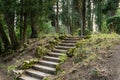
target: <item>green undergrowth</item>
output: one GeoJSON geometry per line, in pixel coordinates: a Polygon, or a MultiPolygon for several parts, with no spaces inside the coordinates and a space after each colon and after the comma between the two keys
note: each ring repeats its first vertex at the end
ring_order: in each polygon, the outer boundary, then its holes
{"type": "Polygon", "coordinates": [[[86,62],[96,59],[97,56],[96,51],[96,50],[101,49],[108,49],[113,48],[116,44],[120,44],[120,35],[119,35],[115,33],[109,34],[104,34],[100,33],[98,34],[94,34],[90,35],[79,41],[77,42],[79,43],[77,43],[75,48],[69,49],[68,54],[67,52],[68,57],[74,57],[74,63],[78,63],[82,61],[86,61],[86,62]]]}
{"type": "Polygon", "coordinates": [[[36,56],[39,58],[44,57],[42,56],[46,55],[49,50],[43,46],[38,46],[36,49],[36,56]]]}
{"type": "Polygon", "coordinates": [[[24,61],[20,67],[19,68],[23,70],[31,68],[34,64],[38,62],[39,61],[36,57],[36,59],[32,59],[28,61],[24,61]]]}
{"type": "MultiPolygon", "coordinates": [[[[66,77],[66,75],[72,74],[76,76],[76,75],[77,71],[79,70],[76,70],[80,68],[79,67],[83,66],[90,69],[90,75],[95,75],[96,77],[99,73],[100,72],[96,69],[92,69],[94,68],[91,69],[91,67],[93,65],[99,60],[101,54],[98,52],[102,50],[104,51],[104,50],[106,51],[112,49],[113,49],[113,48],[116,44],[120,44],[120,35],[119,35],[115,33],[109,34],[104,34],[100,33],[98,34],[94,34],[85,36],[83,39],[79,40],[75,47],[68,50],[67,54],[67,58],[66,56],[61,56],[60,58],[62,61],[61,67],[59,64],[56,68],[57,70],[58,75],[57,73],[57,76],[44,79],[47,80],[61,80],[66,77]],[[76,73],[72,73],[70,73],[74,71],[75,72],[76,72],[76,73]],[[73,63],[71,66],[71,62],[73,63]],[[71,68],[68,67],[72,66],[71,67],[71,68]],[[68,59],[67,61],[65,60],[68,59]],[[72,70],[73,68],[73,71],[71,71],[72,70]]],[[[106,54],[108,54],[107,52],[106,54]]]]}

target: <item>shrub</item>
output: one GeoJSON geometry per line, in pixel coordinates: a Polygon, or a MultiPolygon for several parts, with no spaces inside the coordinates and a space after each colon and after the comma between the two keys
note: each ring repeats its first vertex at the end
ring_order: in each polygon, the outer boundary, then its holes
{"type": "Polygon", "coordinates": [[[120,34],[120,16],[112,16],[114,17],[109,17],[106,22],[107,22],[108,27],[111,32],[116,32],[120,34]]]}
{"type": "Polygon", "coordinates": [[[68,36],[65,34],[60,34],[59,37],[60,40],[62,40],[66,38],[68,36]]]}
{"type": "Polygon", "coordinates": [[[20,69],[24,69],[23,70],[31,68],[34,64],[38,62],[38,59],[32,59],[29,61],[24,61],[20,68],[20,69]]]}
{"type": "Polygon", "coordinates": [[[69,57],[73,57],[74,56],[74,52],[75,48],[72,48],[68,50],[67,55],[69,57]]]}
{"type": "Polygon", "coordinates": [[[36,49],[36,53],[37,57],[41,57],[40,58],[45,55],[47,54],[48,50],[47,48],[46,50],[46,48],[42,46],[38,46],[36,49]]]}
{"type": "Polygon", "coordinates": [[[66,59],[67,61],[68,56],[67,58],[67,55],[61,55],[60,58],[61,63],[63,63],[66,59]]]}
{"type": "MultiPolygon", "coordinates": [[[[89,35],[90,33],[91,32],[87,29],[85,29],[85,34],[83,35],[89,35]]],[[[78,35],[81,36],[81,29],[78,29],[78,35]]]]}

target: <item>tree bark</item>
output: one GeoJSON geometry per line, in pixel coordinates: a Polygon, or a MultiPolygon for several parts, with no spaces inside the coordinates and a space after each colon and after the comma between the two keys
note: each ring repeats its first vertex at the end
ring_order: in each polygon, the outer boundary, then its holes
{"type": "Polygon", "coordinates": [[[27,26],[27,13],[24,13],[24,21],[23,34],[23,42],[27,41],[26,40],[26,36],[27,26]]]}
{"type": "Polygon", "coordinates": [[[4,48],[7,49],[10,47],[10,43],[8,38],[5,32],[1,21],[0,22],[0,36],[4,45],[4,48]]]}
{"type": "Polygon", "coordinates": [[[86,14],[85,16],[86,12],[86,0],[82,0],[82,6],[81,19],[82,19],[81,26],[81,36],[84,36],[85,35],[85,31],[86,21],[85,22],[86,14]]]}
{"type": "Polygon", "coordinates": [[[17,37],[14,30],[14,24],[15,10],[15,2],[16,4],[15,0],[14,2],[11,0],[3,0],[3,4],[5,9],[4,10],[4,18],[6,22],[8,29],[8,31],[11,43],[13,49],[17,49],[19,47],[19,43],[17,39],[17,37]],[[13,6],[13,4],[14,4],[14,5],[13,6]]]}
{"type": "Polygon", "coordinates": [[[32,33],[31,34],[31,38],[37,38],[38,36],[38,23],[37,25],[38,20],[36,11],[31,11],[30,14],[31,26],[32,33]]]}
{"type": "Polygon", "coordinates": [[[60,30],[59,25],[59,9],[58,0],[57,3],[57,7],[56,20],[56,31],[58,34],[60,30]]]}
{"type": "Polygon", "coordinates": [[[19,43],[16,36],[14,29],[14,13],[7,13],[6,11],[5,16],[5,18],[7,25],[10,39],[12,46],[13,49],[17,49],[19,47],[19,43]]]}

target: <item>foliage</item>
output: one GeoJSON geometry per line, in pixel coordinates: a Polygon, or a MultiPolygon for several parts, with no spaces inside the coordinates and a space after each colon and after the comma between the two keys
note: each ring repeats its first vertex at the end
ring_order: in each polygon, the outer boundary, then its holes
{"type": "Polygon", "coordinates": [[[74,56],[74,52],[75,48],[70,48],[67,53],[68,58],[69,57],[73,57],[74,56]]]}
{"type": "Polygon", "coordinates": [[[60,58],[60,62],[62,63],[67,60],[68,56],[67,58],[67,55],[62,55],[58,58],[60,58]]]}
{"type": "Polygon", "coordinates": [[[42,46],[38,46],[36,49],[36,56],[40,58],[45,55],[47,54],[48,50],[47,48],[46,50],[46,48],[42,46]]]}
{"type": "MultiPolygon", "coordinates": [[[[90,31],[86,28],[85,30],[85,34],[83,35],[90,35],[90,31]]],[[[78,35],[81,36],[81,29],[78,29],[78,35]]]]}
{"type": "Polygon", "coordinates": [[[68,36],[65,34],[60,34],[59,37],[60,40],[62,40],[66,38],[68,36]]]}
{"type": "Polygon", "coordinates": [[[55,28],[51,25],[51,21],[47,21],[49,22],[44,22],[41,24],[40,25],[40,31],[42,31],[42,32],[47,34],[50,33],[55,33],[55,28]]]}
{"type": "Polygon", "coordinates": [[[17,66],[15,65],[10,65],[12,66],[7,66],[7,74],[10,74],[11,71],[17,68],[17,66]]]}
{"type": "Polygon", "coordinates": [[[80,40],[76,45],[76,48],[73,50],[69,50],[75,55],[73,55],[75,60],[74,61],[75,63],[79,63],[79,62],[83,61],[87,63],[90,61],[95,60],[97,57],[97,55],[95,51],[98,49],[104,49],[102,48],[106,49],[110,49],[111,47],[112,46],[116,44],[120,44],[120,36],[119,35],[115,33],[109,34],[104,34],[98,33],[100,34],[92,34],[90,38],[80,40]]]}
{"type": "Polygon", "coordinates": [[[120,34],[120,26],[119,28],[120,24],[120,16],[112,16],[114,17],[109,17],[107,20],[107,24],[110,30],[111,31],[112,31],[116,32],[120,34]]]}
{"type": "Polygon", "coordinates": [[[24,69],[23,70],[31,68],[34,64],[38,62],[38,59],[32,59],[29,61],[24,61],[21,66],[20,69],[24,69]]]}

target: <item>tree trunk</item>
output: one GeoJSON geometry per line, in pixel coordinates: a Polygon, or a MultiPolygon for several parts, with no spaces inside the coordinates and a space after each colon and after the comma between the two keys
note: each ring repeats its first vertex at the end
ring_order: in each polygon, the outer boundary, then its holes
{"type": "Polygon", "coordinates": [[[37,25],[38,20],[36,11],[31,11],[30,14],[31,26],[32,33],[31,34],[31,38],[37,38],[38,36],[38,23],[37,25]]]}
{"type": "Polygon", "coordinates": [[[4,45],[4,48],[7,49],[10,47],[10,43],[8,38],[5,32],[2,24],[0,20],[0,36],[4,45]]]}
{"type": "Polygon", "coordinates": [[[27,26],[27,13],[24,13],[24,21],[23,34],[23,42],[27,41],[26,40],[26,36],[27,26]]]}
{"type": "Polygon", "coordinates": [[[92,14],[91,5],[91,0],[88,0],[87,11],[87,16],[88,14],[87,18],[88,22],[88,27],[89,31],[92,31],[92,16],[91,12],[92,14]]]}
{"type": "Polygon", "coordinates": [[[11,0],[3,0],[3,4],[5,9],[4,10],[4,18],[6,22],[8,29],[8,31],[11,43],[13,49],[15,49],[19,47],[19,43],[16,36],[14,29],[14,25],[15,11],[15,2],[16,4],[15,0],[14,2],[11,0]],[[13,6],[13,4],[14,4],[14,5],[13,6]]]}
{"type": "Polygon", "coordinates": [[[13,49],[15,49],[19,47],[19,44],[14,30],[14,13],[5,13],[5,19],[8,27],[8,31],[9,33],[10,39],[12,46],[13,49]]]}
{"type": "Polygon", "coordinates": [[[86,12],[86,0],[82,0],[82,10],[81,17],[82,21],[81,26],[81,36],[84,36],[85,35],[85,31],[86,21],[85,22],[86,14],[85,16],[86,12]]]}
{"type": "Polygon", "coordinates": [[[101,29],[102,21],[102,12],[101,5],[101,1],[99,0],[97,4],[97,11],[98,9],[97,14],[97,20],[99,31],[103,30],[101,29]]]}
{"type": "Polygon", "coordinates": [[[21,6],[20,17],[20,40],[22,43],[23,38],[22,34],[23,36],[23,0],[22,0],[20,1],[21,5],[20,8],[21,6]]]}
{"type": "Polygon", "coordinates": [[[58,34],[60,30],[59,25],[59,9],[58,0],[57,3],[57,8],[56,21],[56,31],[58,34]]]}

